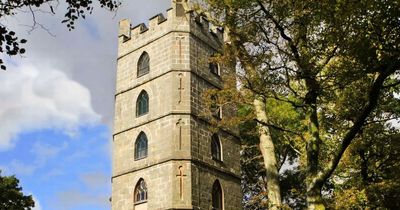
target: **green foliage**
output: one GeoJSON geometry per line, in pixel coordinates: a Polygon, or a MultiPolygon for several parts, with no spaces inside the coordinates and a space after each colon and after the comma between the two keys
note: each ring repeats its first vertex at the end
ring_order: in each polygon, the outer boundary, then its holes
{"type": "Polygon", "coordinates": [[[305,183],[302,181],[306,178],[304,172],[300,171],[298,167],[288,170],[284,170],[286,171],[282,173],[280,177],[280,183],[282,195],[283,202],[289,207],[292,209],[303,209],[307,206],[306,203],[306,194],[305,196],[306,188],[305,183]]]}
{"type": "MultiPolygon", "coordinates": [[[[274,0],[270,1],[210,0],[210,8],[217,8],[211,14],[215,15],[214,20],[222,20],[219,25],[224,26],[229,33],[229,41],[222,56],[222,61],[237,61],[237,68],[231,70],[240,85],[238,92],[242,95],[237,102],[251,106],[255,98],[264,98],[266,103],[267,122],[257,122],[270,128],[276,150],[276,155],[281,161],[288,157],[299,166],[296,170],[281,174],[282,186],[284,196],[298,197],[296,203],[303,205],[306,197],[310,201],[307,205],[324,206],[321,191],[325,190],[323,195],[326,200],[345,201],[345,195],[355,201],[342,204],[334,203],[339,208],[369,207],[376,208],[393,208],[385,205],[396,204],[391,196],[377,192],[386,190],[397,196],[395,181],[399,170],[398,160],[393,149],[398,143],[399,128],[393,129],[387,124],[391,120],[400,118],[399,100],[400,80],[400,3],[396,1],[366,0],[356,1],[308,1],[274,0]],[[285,186],[286,183],[295,183],[289,174],[297,174],[303,177],[303,183],[292,187],[285,186]],[[368,161],[361,161],[360,152],[361,148],[368,161]],[[303,193],[288,193],[293,189],[303,189],[303,193]]],[[[248,108],[248,116],[254,116],[253,109],[248,108]]],[[[237,83],[232,84],[231,89],[238,89],[237,83]]]]}
{"type": "Polygon", "coordinates": [[[335,208],[339,209],[357,207],[385,209],[396,209],[400,208],[400,184],[398,181],[400,178],[400,159],[399,155],[400,147],[400,135],[392,128],[388,125],[380,123],[367,126],[357,139],[355,143],[344,156],[344,159],[338,169],[335,176],[340,182],[335,185],[335,208]],[[346,202],[341,202],[346,199],[346,202]]]}
{"type": "MultiPolygon", "coordinates": [[[[246,120],[241,122],[239,128],[242,141],[241,166],[242,184],[242,190],[244,194],[243,202],[244,208],[253,210],[260,209],[266,209],[268,206],[268,200],[266,184],[266,172],[263,164],[263,160],[259,146],[259,140],[257,132],[257,123],[253,120],[246,120]]],[[[274,139],[277,140],[275,144],[277,148],[277,156],[279,160],[279,168],[281,168],[284,162],[291,165],[295,164],[298,154],[295,150],[300,147],[292,138],[296,138],[296,134],[283,132],[278,126],[271,126],[274,125],[281,125],[285,122],[296,123],[299,117],[295,111],[289,106],[279,101],[271,100],[268,107],[270,118],[273,122],[270,127],[274,139]]],[[[302,209],[305,205],[304,185],[302,181],[305,174],[297,169],[295,170],[287,170],[281,175],[280,180],[282,191],[283,200],[287,204],[285,208],[302,209]]],[[[238,107],[238,115],[244,119],[253,111],[251,106],[247,105],[243,105],[238,107]]]]}
{"type": "MultiPolygon", "coordinates": [[[[33,17],[33,21],[36,26],[37,23],[35,17],[36,9],[41,9],[46,10],[47,6],[47,12],[51,13],[55,13],[52,0],[37,0],[33,1],[29,0],[5,0],[0,3],[0,19],[4,19],[4,17],[15,15],[19,11],[27,10],[32,13],[33,17]]],[[[67,5],[67,10],[61,23],[65,23],[69,30],[75,29],[74,22],[80,18],[86,19],[85,18],[86,13],[92,13],[93,9],[93,0],[78,0],[80,1],[64,0],[67,5]]],[[[12,56],[25,53],[25,49],[19,45],[27,42],[27,39],[19,39],[14,31],[5,25],[3,23],[0,27],[0,53],[12,56]]],[[[97,0],[101,7],[113,11],[120,5],[119,1],[111,0],[97,0]]],[[[3,70],[7,70],[3,60],[0,58],[0,68],[3,70]]]]}
{"type": "MultiPolygon", "coordinates": [[[[243,121],[239,126],[240,134],[242,142],[241,161],[241,165],[242,191],[244,195],[243,200],[244,209],[260,210],[267,208],[267,197],[265,185],[265,178],[266,176],[261,154],[258,146],[259,140],[256,134],[256,122],[251,120],[247,121],[243,121]]],[[[238,107],[238,115],[244,117],[248,115],[252,112],[252,107],[244,105],[238,107]]]]}
{"type": "Polygon", "coordinates": [[[35,205],[33,199],[31,195],[27,196],[22,193],[22,187],[19,186],[19,180],[14,176],[1,176],[1,170],[0,172],[0,209],[9,210],[28,210],[32,209],[35,205]]]}

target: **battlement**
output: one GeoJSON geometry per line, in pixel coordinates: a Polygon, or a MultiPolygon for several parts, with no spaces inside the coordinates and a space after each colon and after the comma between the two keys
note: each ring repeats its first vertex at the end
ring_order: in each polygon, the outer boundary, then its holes
{"type": "MultiPolygon", "coordinates": [[[[119,24],[118,52],[116,77],[115,116],[113,136],[112,196],[111,203],[112,210],[175,209],[187,210],[210,209],[240,210],[242,198],[240,184],[240,140],[229,131],[212,128],[204,114],[212,111],[202,96],[205,90],[220,88],[223,84],[224,66],[215,65],[214,55],[223,52],[224,31],[211,23],[205,15],[190,9],[186,0],[172,0],[172,8],[163,14],[158,14],[150,18],[148,23],[133,24],[128,20],[122,20],[119,24]]],[[[230,117],[231,107],[226,106],[219,108],[219,116],[230,117]]]]}
{"type": "Polygon", "coordinates": [[[146,39],[154,35],[155,32],[159,34],[163,31],[168,31],[191,32],[196,35],[199,35],[220,43],[224,43],[224,32],[222,28],[215,26],[203,15],[197,13],[189,8],[188,3],[183,0],[172,0],[172,8],[167,10],[166,17],[160,13],[150,18],[148,24],[141,23],[133,27],[132,26],[129,20],[125,19],[120,21],[119,26],[119,40],[120,44],[130,41],[136,41],[146,39]]]}

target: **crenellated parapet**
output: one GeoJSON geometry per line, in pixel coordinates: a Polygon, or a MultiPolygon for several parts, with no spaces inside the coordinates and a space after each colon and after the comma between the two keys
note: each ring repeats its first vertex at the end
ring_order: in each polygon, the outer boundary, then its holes
{"type": "Polygon", "coordinates": [[[147,23],[133,24],[128,20],[121,20],[119,24],[119,33],[115,97],[115,117],[113,135],[112,197],[111,202],[112,210],[168,209],[185,210],[212,209],[241,210],[240,154],[241,142],[231,131],[221,130],[212,127],[208,120],[215,118],[215,120],[228,118],[235,112],[229,107],[222,105],[216,108],[208,105],[204,97],[205,90],[222,88],[226,67],[218,62],[217,56],[223,52],[224,36],[225,31],[215,26],[203,15],[189,8],[187,0],[172,0],[172,6],[166,13],[154,15],[147,23]],[[211,111],[213,116],[205,117],[211,111]]]}
{"type": "Polygon", "coordinates": [[[204,35],[209,36],[211,36],[210,35],[218,40],[218,42],[223,43],[224,39],[224,32],[223,28],[216,26],[209,21],[206,16],[197,13],[193,11],[190,11],[191,17],[191,21],[195,23],[197,25],[192,27],[202,32],[204,35]]]}
{"type": "Polygon", "coordinates": [[[172,0],[172,7],[166,11],[166,16],[160,13],[150,18],[148,24],[141,23],[133,27],[129,20],[125,19],[119,22],[119,57],[138,47],[167,34],[171,32],[187,32],[201,39],[205,42],[211,43],[213,45],[221,45],[224,41],[224,32],[222,28],[215,26],[203,15],[197,13],[189,8],[187,0],[172,0]]]}

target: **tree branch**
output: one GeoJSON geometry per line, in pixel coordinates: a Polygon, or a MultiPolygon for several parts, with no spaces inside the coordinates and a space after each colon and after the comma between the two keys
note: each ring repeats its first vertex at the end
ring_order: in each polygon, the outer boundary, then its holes
{"type": "Polygon", "coordinates": [[[259,0],[257,0],[257,2],[262,10],[266,16],[268,18],[272,21],[277,28],[279,32],[281,37],[288,42],[291,50],[295,59],[300,66],[301,64],[300,60],[301,61],[299,52],[296,45],[293,40],[293,39],[288,36],[285,32],[285,30],[273,16],[265,7],[261,1],[259,0]]]}
{"type": "Polygon", "coordinates": [[[354,123],[354,124],[344,137],[336,152],[332,155],[331,160],[322,171],[319,172],[317,177],[313,181],[312,185],[321,184],[325,182],[332,174],[334,170],[335,170],[348,146],[350,145],[357,134],[361,129],[370,113],[375,109],[378,104],[380,93],[383,87],[384,82],[391,74],[395,72],[396,67],[400,65],[400,61],[396,60],[383,71],[377,78],[374,82],[373,85],[369,91],[369,96],[367,104],[361,113],[357,118],[354,123]]]}
{"type": "Polygon", "coordinates": [[[283,128],[275,125],[260,121],[261,120],[255,119],[254,120],[254,121],[263,125],[266,126],[273,128],[277,130],[283,131],[284,132],[288,132],[296,135],[301,136],[301,134],[294,131],[292,131],[288,129],[283,128]]]}

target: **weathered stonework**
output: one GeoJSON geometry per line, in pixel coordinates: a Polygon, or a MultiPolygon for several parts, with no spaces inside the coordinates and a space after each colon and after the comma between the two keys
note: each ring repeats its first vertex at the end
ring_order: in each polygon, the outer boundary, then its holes
{"type": "Polygon", "coordinates": [[[112,210],[169,209],[211,209],[211,189],[216,179],[221,183],[224,201],[223,210],[241,210],[240,169],[240,141],[228,131],[218,131],[222,149],[222,161],[218,161],[211,158],[211,137],[213,133],[208,122],[200,116],[206,108],[201,95],[203,91],[209,88],[219,88],[222,84],[221,78],[209,71],[209,57],[219,50],[223,42],[223,31],[209,27],[208,21],[173,0],[172,8],[168,10],[166,19],[161,15],[157,15],[150,19],[148,26],[141,24],[132,28],[128,20],[120,20],[118,59],[115,104],[115,115],[113,143],[112,210]],[[135,141],[140,132],[144,132],[148,139],[148,148],[147,157],[139,160],[134,159],[135,141]],[[140,178],[145,180],[148,190],[148,198],[145,205],[135,206],[134,201],[134,189],[140,178]],[[139,94],[142,90],[147,91],[149,98],[149,112],[145,115],[136,117],[136,101],[139,94]],[[137,78],[137,65],[139,58],[144,51],[150,55],[150,72],[137,78]]]}

